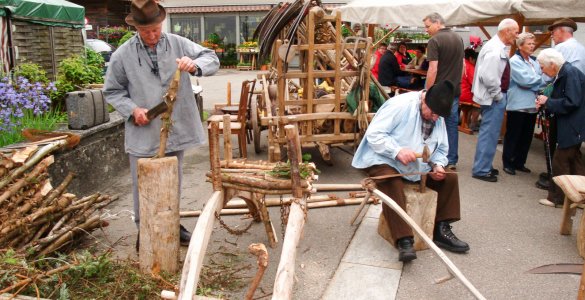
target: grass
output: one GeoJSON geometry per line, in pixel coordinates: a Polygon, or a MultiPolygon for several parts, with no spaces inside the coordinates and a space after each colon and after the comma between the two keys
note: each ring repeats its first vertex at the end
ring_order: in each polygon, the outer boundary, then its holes
{"type": "MultiPolygon", "coordinates": [[[[67,113],[58,111],[60,109],[55,109],[44,113],[36,117],[31,111],[26,111],[23,117],[20,118],[21,124],[15,127],[9,132],[4,132],[0,133],[0,147],[20,142],[24,140],[20,132],[25,128],[29,128],[41,130],[51,131],[57,128],[58,124],[68,121],[67,113]]],[[[16,118],[12,121],[16,121],[16,118]]]]}

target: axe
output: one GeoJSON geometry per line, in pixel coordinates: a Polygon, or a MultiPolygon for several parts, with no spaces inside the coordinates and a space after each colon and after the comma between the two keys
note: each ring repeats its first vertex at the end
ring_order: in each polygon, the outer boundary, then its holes
{"type": "MultiPolygon", "coordinates": [[[[163,101],[147,111],[146,115],[149,121],[152,120],[161,114],[167,111],[169,106],[164,99],[163,101]]],[[[134,117],[132,114],[129,119],[131,123],[135,123],[134,117]]]]}

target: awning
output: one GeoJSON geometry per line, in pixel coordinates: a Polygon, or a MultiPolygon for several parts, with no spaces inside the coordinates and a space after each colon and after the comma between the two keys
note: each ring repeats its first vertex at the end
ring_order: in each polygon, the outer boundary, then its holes
{"type": "Polygon", "coordinates": [[[80,28],[84,27],[85,11],[85,7],[63,0],[0,0],[0,7],[2,11],[6,10],[10,10],[10,17],[16,19],[24,20],[29,22],[52,26],[56,26],[80,28]]]}
{"type": "MultiPolygon", "coordinates": [[[[271,10],[274,5],[265,4],[263,5],[227,5],[205,6],[196,6],[174,7],[164,7],[168,13],[182,14],[183,13],[214,13],[237,12],[255,12],[253,11],[267,12],[271,10]]],[[[342,6],[344,4],[336,3],[324,3],[323,5],[324,9],[329,10],[342,6]]]]}

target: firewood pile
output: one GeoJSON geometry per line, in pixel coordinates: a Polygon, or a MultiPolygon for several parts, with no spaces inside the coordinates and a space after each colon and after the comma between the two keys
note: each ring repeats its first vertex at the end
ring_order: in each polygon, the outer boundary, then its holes
{"type": "Polygon", "coordinates": [[[77,237],[83,236],[96,229],[109,224],[94,213],[112,202],[115,198],[97,193],[86,197],[80,198],[73,194],[65,192],[74,175],[70,173],[57,187],[53,188],[48,175],[48,168],[54,161],[53,152],[62,148],[76,145],[80,137],[70,136],[59,140],[50,142],[42,146],[34,145],[9,153],[0,153],[0,249],[9,247],[33,257],[50,254],[75,241],[77,237]]]}

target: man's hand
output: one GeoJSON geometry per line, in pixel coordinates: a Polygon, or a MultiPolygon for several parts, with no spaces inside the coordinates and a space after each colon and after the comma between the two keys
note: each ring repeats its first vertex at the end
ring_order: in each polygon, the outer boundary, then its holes
{"type": "Polygon", "coordinates": [[[434,180],[437,181],[441,181],[445,179],[446,175],[445,171],[443,167],[439,165],[435,165],[431,173],[429,173],[430,177],[434,180]]]}
{"type": "Polygon", "coordinates": [[[539,95],[536,99],[536,109],[539,110],[540,108],[540,107],[544,106],[548,99],[548,97],[544,95],[539,95]]]}
{"type": "Polygon", "coordinates": [[[179,59],[178,57],[176,60],[178,67],[179,70],[191,73],[195,72],[197,69],[197,67],[194,61],[190,58],[186,56],[183,57],[179,59]]]}
{"type": "Polygon", "coordinates": [[[402,148],[397,155],[396,158],[399,161],[404,165],[406,165],[417,160],[415,152],[410,149],[406,148],[402,148]]]}
{"type": "Polygon", "coordinates": [[[134,123],[138,126],[143,126],[149,124],[150,120],[147,118],[146,114],[148,110],[144,108],[138,107],[136,107],[133,111],[132,113],[134,118],[134,123]]]}

